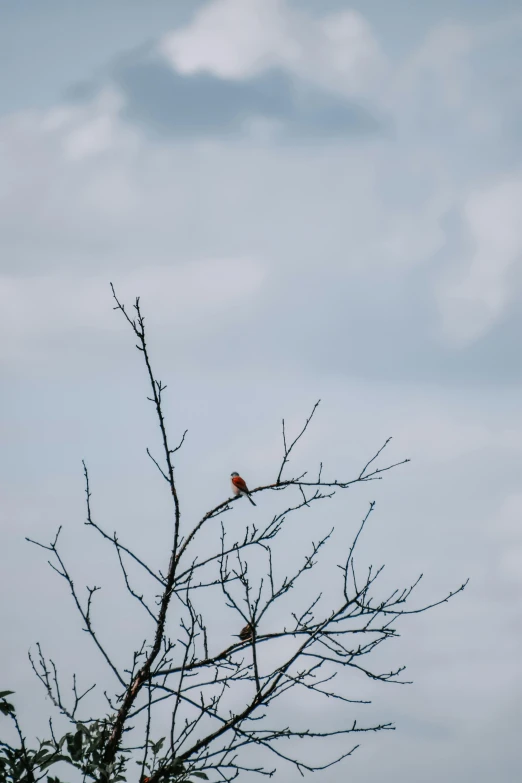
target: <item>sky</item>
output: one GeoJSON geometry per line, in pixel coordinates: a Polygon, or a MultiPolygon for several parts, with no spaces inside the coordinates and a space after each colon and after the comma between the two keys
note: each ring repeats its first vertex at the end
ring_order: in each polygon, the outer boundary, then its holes
{"type": "MultiPolygon", "coordinates": [[[[522,97],[517,76],[522,66],[522,9],[518,0],[353,0],[177,0],[89,0],[0,0],[0,186],[1,460],[0,557],[4,597],[0,605],[2,667],[29,731],[42,736],[49,707],[25,657],[38,640],[70,672],[72,658],[88,680],[103,670],[83,635],[64,587],[26,536],[48,541],[62,524],[65,551],[80,577],[108,586],[98,619],[122,657],[140,627],[134,608],[119,610],[111,556],[86,528],[81,459],[90,466],[95,511],[102,522],[162,563],[169,537],[168,501],[144,450],[159,445],[140,361],[131,334],[111,307],[110,280],[126,303],[140,295],[157,373],[168,385],[166,407],[173,436],[189,431],[176,468],[188,520],[227,497],[229,472],[237,469],[253,486],[271,480],[281,455],[281,417],[296,430],[319,397],[323,402],[295,466],[323,463],[336,475],[354,474],[390,435],[389,459],[411,458],[410,464],[338,498],[330,513],[309,513],[295,530],[299,543],[311,540],[332,518],[348,539],[373,498],[378,504],[360,557],[386,566],[386,581],[401,586],[424,574],[418,601],[437,599],[470,577],[468,589],[448,604],[403,623],[400,638],[380,654],[389,666],[406,664],[411,686],[379,686],[347,680],[346,687],[374,699],[372,715],[395,722],[395,732],[365,736],[354,756],[320,776],[325,783],[394,780],[410,783],[516,781],[520,765],[522,674],[522,490],[521,334],[522,320],[522,97]]],[[[293,783],[299,773],[282,768],[278,778],[293,783]]]]}

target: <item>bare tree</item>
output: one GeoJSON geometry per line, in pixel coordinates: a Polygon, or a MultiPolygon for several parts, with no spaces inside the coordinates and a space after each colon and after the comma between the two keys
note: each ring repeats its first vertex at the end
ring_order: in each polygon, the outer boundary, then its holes
{"type": "Polygon", "coordinates": [[[358,704],[368,703],[345,695],[350,671],[383,683],[400,683],[403,667],[386,672],[375,671],[368,659],[375,648],[396,635],[397,621],[407,615],[419,613],[444,602],[465,588],[465,584],[429,606],[411,606],[411,596],[418,583],[378,596],[375,586],[383,567],[356,569],[355,550],[375,506],[372,501],[347,550],[333,568],[327,554],[333,528],[312,542],[300,565],[282,572],[278,548],[284,526],[293,515],[354,485],[375,481],[408,460],[380,466],[387,440],[354,477],[338,479],[324,477],[322,463],[314,477],[309,472],[287,478],[291,455],[307,431],[318,408],[318,401],[299,433],[291,438],[282,420],[282,459],[274,469],[274,483],[252,488],[250,494],[281,493],[282,509],[265,521],[260,506],[240,538],[231,537],[222,521],[241,497],[229,497],[194,522],[183,519],[173,461],[184,443],[186,431],[176,446],[171,446],[163,406],[164,383],[157,379],[152,368],[139,298],[131,315],[112,290],[116,308],[127,321],[144,362],[161,437],[162,456],[158,459],[146,450],[164,480],[172,501],[172,542],[167,571],[157,571],[116,535],[105,530],[93,517],[88,469],[84,464],[87,517],[85,524],[113,548],[126,588],[151,623],[151,631],[139,649],[129,653],[127,669],[119,669],[92,619],[92,605],[98,586],[88,587],[85,599],[79,591],[60,550],[60,529],[50,543],[31,541],[48,553],[50,566],[63,579],[94,647],[105,661],[114,681],[113,693],[105,691],[106,709],[97,719],[80,715],[85,699],[95,686],[79,691],[74,674],[71,698],[64,698],[55,662],[44,655],[39,643],[29,657],[34,671],[59,713],[70,721],[71,729],[58,740],[50,719],[48,739],[29,751],[7,691],[0,694],[0,711],[13,722],[18,742],[0,744],[0,781],[39,781],[58,763],[77,769],[83,780],[112,781],[232,781],[245,771],[272,777],[281,762],[292,765],[300,772],[323,770],[351,755],[357,746],[356,735],[393,729],[393,724],[360,725],[352,716],[358,704]],[[275,705],[285,703],[284,695],[293,690],[345,704],[345,715],[336,729],[302,722],[297,714],[287,726],[286,712],[275,705]],[[218,603],[236,613],[238,634],[225,649],[216,648],[208,617],[218,603]],[[329,565],[332,590],[310,592],[310,574],[321,558],[329,565]],[[335,736],[347,736],[341,752],[318,764],[314,743],[335,736]],[[136,589],[130,570],[139,569],[151,583],[148,592],[136,589]],[[221,530],[214,551],[201,546],[210,527],[221,530]]]}

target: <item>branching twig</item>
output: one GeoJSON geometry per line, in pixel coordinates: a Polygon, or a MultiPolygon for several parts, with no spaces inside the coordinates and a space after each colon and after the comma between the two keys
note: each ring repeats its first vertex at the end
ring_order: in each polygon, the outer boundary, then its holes
{"type": "MultiPolygon", "coordinates": [[[[411,606],[412,594],[419,581],[384,596],[377,591],[383,567],[360,567],[355,561],[356,548],[376,504],[372,502],[344,554],[327,542],[335,542],[335,529],[319,516],[317,535],[305,550],[303,559],[294,563],[294,553],[281,550],[283,528],[291,524],[297,512],[312,513],[317,504],[352,486],[382,479],[384,473],[406,463],[408,459],[378,467],[377,461],[391,439],[387,439],[355,477],[323,478],[323,467],[282,479],[295,447],[306,432],[319,405],[318,400],[297,436],[289,442],[284,419],[282,424],[283,454],[275,482],[254,487],[250,493],[287,492],[285,507],[260,523],[261,503],[254,518],[234,540],[223,524],[224,514],[238,509],[236,497],[225,499],[181,531],[181,510],[172,458],[185,442],[186,430],[175,448],[170,448],[163,406],[164,385],[153,372],[139,298],[135,300],[133,318],[111,288],[116,306],[131,327],[144,362],[161,440],[161,458],[146,450],[167,485],[172,499],[172,540],[167,571],[153,571],[142,558],[93,521],[88,471],[84,463],[88,525],[114,546],[127,591],[143,607],[155,625],[120,673],[101,644],[91,616],[93,597],[100,587],[87,587],[87,599],[80,601],[75,585],[58,549],[60,527],[52,544],[33,543],[51,553],[50,565],[67,583],[86,629],[117,679],[119,693],[104,693],[111,714],[103,719],[103,744],[95,771],[82,761],[83,776],[101,783],[109,783],[133,759],[150,783],[194,779],[212,772],[217,780],[232,781],[245,771],[271,777],[275,770],[244,763],[243,751],[253,745],[303,773],[327,769],[353,753],[357,745],[321,765],[285,751],[285,740],[315,740],[394,728],[390,722],[361,727],[351,718],[329,732],[312,723],[274,727],[272,703],[294,689],[350,706],[370,703],[343,690],[349,675],[386,683],[402,683],[403,665],[387,672],[373,670],[371,654],[379,645],[396,636],[395,623],[399,619],[440,605],[464,589],[467,582],[441,599],[420,607],[411,606]],[[214,615],[225,607],[235,613],[238,628],[231,643],[224,641],[214,615]],[[160,584],[159,595],[136,591],[130,561],[160,584]],[[155,711],[169,708],[170,725],[167,736],[154,743],[155,711]],[[329,591],[314,584],[315,566],[322,560],[328,571],[329,591]],[[221,527],[220,543],[213,548],[209,536],[215,519],[221,527]],[[304,601],[300,589],[308,579],[312,591],[304,601]],[[123,741],[139,731],[141,742],[123,741]],[[337,571],[326,553],[335,552],[337,571]]],[[[63,700],[56,666],[38,647],[38,658],[29,661],[53,703],[82,732],[78,727],[78,707],[95,685],[79,693],[74,674],[72,706],[63,700]]],[[[52,746],[57,754],[60,746],[51,725],[52,746]]],[[[31,761],[20,730],[21,752],[31,761]]]]}

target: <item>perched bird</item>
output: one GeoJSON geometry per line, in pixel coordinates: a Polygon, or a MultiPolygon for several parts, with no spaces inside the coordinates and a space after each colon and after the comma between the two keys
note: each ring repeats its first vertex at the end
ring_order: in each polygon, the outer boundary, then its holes
{"type": "Polygon", "coordinates": [[[247,641],[252,639],[253,635],[253,630],[252,626],[249,622],[240,632],[239,635],[238,635],[241,641],[247,641]]]}
{"type": "Polygon", "coordinates": [[[233,493],[237,496],[239,495],[246,496],[254,506],[256,506],[255,502],[251,499],[250,493],[246,484],[244,480],[236,471],[231,474],[231,480],[233,493]]]}

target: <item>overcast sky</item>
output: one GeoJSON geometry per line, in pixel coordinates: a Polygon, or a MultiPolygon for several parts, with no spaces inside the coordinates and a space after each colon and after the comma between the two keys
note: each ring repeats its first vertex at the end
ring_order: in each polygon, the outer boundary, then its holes
{"type": "MultiPolygon", "coordinates": [[[[280,417],[296,428],[319,397],[323,403],[298,462],[351,476],[391,434],[390,459],[412,458],[411,464],[340,498],[331,514],[349,536],[373,498],[379,502],[360,557],[386,566],[386,584],[403,585],[425,573],[418,601],[437,598],[471,576],[469,588],[451,603],[402,624],[402,637],[380,654],[387,668],[405,663],[413,686],[372,688],[373,715],[396,722],[396,732],[364,737],[356,755],[321,776],[321,782],[510,783],[519,778],[522,719],[522,490],[521,332],[522,324],[522,10],[519,0],[176,0],[0,0],[0,103],[1,543],[0,651],[6,688],[13,689],[29,730],[43,736],[48,708],[25,656],[38,639],[65,670],[83,672],[86,684],[102,670],[57,576],[23,537],[46,539],[63,523],[65,552],[83,580],[108,585],[110,597],[99,604],[99,622],[110,638],[115,620],[109,555],[84,526],[81,458],[89,463],[97,518],[166,566],[169,517],[166,498],[144,450],[158,444],[139,355],[110,299],[109,280],[127,302],[141,295],[158,375],[169,385],[167,409],[173,437],[190,430],[177,470],[188,519],[227,497],[229,472],[239,470],[252,485],[272,480],[280,450],[280,417]]],[[[141,633],[133,610],[118,616],[117,656],[141,633]]],[[[331,521],[311,512],[294,534],[306,542],[331,521]]],[[[355,678],[345,686],[362,699],[369,687],[355,678]]],[[[282,768],[278,780],[298,781],[298,773],[282,768]]]]}

